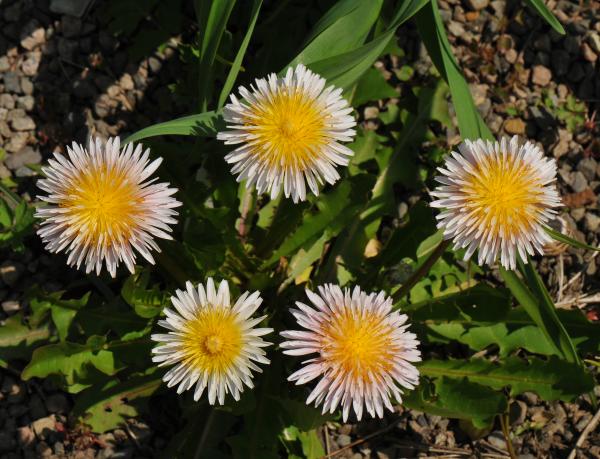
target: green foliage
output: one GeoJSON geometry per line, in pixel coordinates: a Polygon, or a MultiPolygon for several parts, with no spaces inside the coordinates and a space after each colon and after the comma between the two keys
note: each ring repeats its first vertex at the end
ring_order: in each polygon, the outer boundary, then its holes
{"type": "Polygon", "coordinates": [[[22,314],[19,313],[6,319],[0,328],[0,367],[6,367],[9,360],[18,359],[29,359],[34,348],[46,340],[50,337],[50,331],[47,323],[36,324],[34,328],[23,322],[22,314]]]}
{"type": "Polygon", "coordinates": [[[146,402],[148,397],[161,385],[161,375],[150,374],[143,376],[136,376],[123,382],[119,382],[115,380],[110,380],[99,389],[95,387],[84,390],[79,396],[73,410],[74,415],[80,418],[95,431],[102,432],[112,429],[123,422],[125,418],[137,416],[144,408],[139,402],[146,402]]]}
{"type": "Polygon", "coordinates": [[[0,185],[0,248],[9,247],[16,251],[22,251],[24,247],[22,240],[32,232],[34,221],[34,209],[23,200],[17,196],[3,185],[0,185]]]}
{"type": "MultiPolygon", "coordinates": [[[[195,1],[198,33],[180,52],[190,64],[198,113],[150,126],[131,135],[125,142],[144,141],[165,160],[159,173],[179,189],[177,196],[183,203],[173,241],[161,241],[156,266],[139,267],[133,275],[122,273],[114,280],[86,276],[57,294],[34,289],[27,294],[32,313],[27,320],[20,314],[8,318],[0,329],[0,366],[19,359],[26,362],[22,378],[52,378],[76,397],[74,415],[97,432],[113,429],[126,418],[146,412],[151,395],[159,399],[162,373],[151,361],[151,334],[176,288],[211,276],[228,279],[234,296],[245,290],[262,290],[267,324],[278,330],[290,326],[289,307],[303,296],[302,289],[330,282],[361,285],[366,291],[398,291],[423,266],[442,241],[426,193],[448,145],[439,128],[453,128],[447,101],[451,97],[462,138],[492,137],[472,101],[468,86],[454,57],[435,0],[404,0],[396,2],[348,0],[263,2],[259,0],[195,1]],[[283,197],[270,201],[235,182],[223,157],[229,149],[213,139],[224,126],[221,110],[233,87],[302,62],[342,89],[359,114],[366,103],[395,98],[390,104],[379,102],[378,131],[360,127],[350,147],[355,153],[339,182],[298,205],[283,197]],[[397,71],[394,88],[372,64],[388,53],[405,56],[394,40],[399,26],[413,18],[440,77],[418,75],[408,62],[397,71]],[[398,203],[411,203],[407,212],[398,214],[398,203]],[[167,136],[192,137],[187,144],[167,136]]],[[[402,402],[412,408],[459,419],[479,430],[491,427],[496,416],[506,413],[510,398],[529,390],[548,400],[569,400],[592,389],[593,379],[581,363],[582,357],[600,352],[599,324],[591,323],[578,311],[557,311],[531,262],[520,267],[520,273],[500,271],[507,289],[473,263],[462,261],[463,251],[443,247],[440,257],[395,306],[407,314],[423,346],[422,383],[414,391],[407,391],[402,402]]],[[[190,394],[170,399],[178,431],[165,452],[166,457],[235,458],[322,457],[325,453],[316,429],[330,418],[304,403],[308,391],[283,383],[296,363],[283,360],[278,350],[268,350],[272,363],[254,380],[256,387],[243,393],[241,400],[218,408],[191,402],[190,394]]],[[[138,7],[133,1],[110,2],[107,21],[110,31],[144,41],[145,23],[164,13],[166,28],[137,50],[153,50],[181,28],[181,3],[152,1],[138,7]]],[[[33,226],[33,209],[3,187],[0,203],[0,246],[18,248],[33,226]]],[[[574,99],[553,112],[573,130],[580,126],[581,105],[574,99]]],[[[540,1],[528,1],[557,31],[561,27],[540,1]]],[[[552,237],[584,249],[591,248],[551,231],[552,237]]]]}

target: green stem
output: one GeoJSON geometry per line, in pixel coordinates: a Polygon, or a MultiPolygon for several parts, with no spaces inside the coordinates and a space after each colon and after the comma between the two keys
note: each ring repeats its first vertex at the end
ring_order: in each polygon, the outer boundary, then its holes
{"type": "Polygon", "coordinates": [[[510,436],[509,424],[508,415],[505,413],[500,415],[500,419],[502,431],[507,445],[507,449],[511,459],[515,459],[517,458],[510,436]]]}
{"type": "Polygon", "coordinates": [[[0,182],[0,192],[2,192],[10,202],[12,204],[13,208],[20,204],[20,197],[10,190],[10,189],[0,182]]]}
{"type": "Polygon", "coordinates": [[[451,242],[450,240],[443,240],[423,263],[417,269],[401,287],[395,292],[392,295],[394,302],[397,302],[410,292],[413,286],[426,275],[435,263],[447,249],[451,242]]]}

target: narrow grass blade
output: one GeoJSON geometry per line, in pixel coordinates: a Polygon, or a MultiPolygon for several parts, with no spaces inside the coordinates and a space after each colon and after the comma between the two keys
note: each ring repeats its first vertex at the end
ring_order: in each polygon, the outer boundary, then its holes
{"type": "Polygon", "coordinates": [[[264,0],[254,0],[249,24],[245,35],[234,60],[220,94],[218,102],[218,109],[222,108],[226,101],[231,91],[239,73],[243,59],[245,55],[252,35],[256,24],[263,1],[264,0]]]}
{"type": "Polygon", "coordinates": [[[163,135],[179,135],[209,137],[214,137],[224,124],[220,113],[208,112],[188,116],[150,126],[140,130],[126,138],[124,143],[129,143],[141,140],[146,138],[163,135]]]}
{"type": "Polygon", "coordinates": [[[525,0],[525,3],[535,10],[555,31],[562,35],[565,35],[565,31],[562,25],[544,3],[543,0],[525,0]]]}
{"type": "Polygon", "coordinates": [[[561,233],[547,226],[544,229],[552,238],[559,242],[565,243],[570,245],[576,248],[587,250],[600,251],[600,247],[594,247],[572,238],[561,233]]]}
{"type": "Polygon", "coordinates": [[[208,104],[211,98],[212,84],[214,78],[213,67],[216,55],[229,18],[235,4],[235,0],[195,0],[194,4],[197,16],[200,36],[199,63],[199,79],[198,84],[199,110],[204,113],[208,108],[208,104]]]}
{"type": "Polygon", "coordinates": [[[482,119],[474,104],[469,88],[453,55],[438,8],[436,0],[432,0],[429,4],[419,10],[415,17],[420,35],[434,64],[450,88],[454,107],[457,115],[459,127],[462,137],[466,139],[473,139],[482,138],[493,139],[491,132],[482,119]]]}

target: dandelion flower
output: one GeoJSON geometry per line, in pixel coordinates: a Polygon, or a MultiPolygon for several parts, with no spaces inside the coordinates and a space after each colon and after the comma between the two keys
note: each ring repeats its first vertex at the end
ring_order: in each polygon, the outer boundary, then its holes
{"type": "Polygon", "coordinates": [[[516,269],[517,254],[523,262],[527,262],[527,254],[543,253],[543,246],[551,241],[544,228],[557,212],[553,209],[561,204],[555,184],[556,174],[556,161],[544,157],[541,149],[530,142],[520,143],[516,135],[510,141],[506,138],[494,143],[482,140],[466,141],[459,146],[459,153],[453,152],[446,160],[444,167],[437,169],[442,173],[436,179],[440,184],[432,194],[437,199],[431,203],[432,207],[444,209],[437,217],[438,227],[444,230],[444,238],[453,240],[456,248],[466,248],[465,260],[469,259],[478,248],[478,263],[492,265],[500,256],[501,265],[508,269],[516,269]]]}
{"type": "Polygon", "coordinates": [[[401,403],[402,387],[411,389],[418,384],[419,372],[411,362],[420,362],[420,352],[417,348],[418,342],[415,335],[407,331],[407,316],[392,310],[392,299],[383,293],[366,295],[358,286],[350,293],[349,289],[342,290],[338,285],[326,285],[319,288],[319,294],[306,290],[307,296],[316,308],[297,302],[298,309],[291,310],[299,325],[306,330],[298,331],[285,331],[280,334],[288,340],[281,344],[285,354],[296,356],[312,354],[317,356],[303,362],[304,366],[290,376],[289,380],[301,385],[319,377],[320,379],[307,399],[307,404],[314,402],[317,407],[323,402],[323,412],[332,412],[341,404],[344,423],[352,406],[358,420],[362,418],[363,406],[372,417],[383,417],[384,406],[393,411],[391,397],[401,403]]]}
{"type": "Polygon", "coordinates": [[[161,251],[153,238],[171,239],[169,224],[176,224],[174,208],[181,204],[171,196],[177,191],[166,183],[155,183],[155,179],[149,179],[159,166],[162,160],[149,161],[149,149],[142,153],[142,146],[129,144],[121,150],[119,138],[112,138],[105,143],[91,139],[87,150],[75,142],[71,148],[67,147],[68,158],[56,152],[47,166],[42,168],[46,178],[38,180],[38,187],[48,194],[38,198],[49,204],[37,210],[36,217],[44,219],[38,232],[50,253],[65,251],[68,255],[67,263],[78,268],[83,264],[87,273],[95,270],[99,275],[104,263],[111,276],[115,277],[117,268],[122,261],[133,274],[136,257],[134,249],[150,263],[154,263],[151,250],[161,251]]]}
{"type": "Polygon", "coordinates": [[[178,385],[177,393],[181,394],[195,385],[194,400],[198,400],[207,388],[209,404],[213,405],[217,401],[222,405],[228,392],[238,401],[244,385],[253,388],[252,371],[261,372],[260,368],[254,362],[269,364],[263,348],[271,344],[260,338],[274,330],[267,328],[253,328],[266,317],[250,318],[262,303],[259,292],[245,293],[231,307],[229,287],[227,281],[221,281],[217,292],[212,278],[208,278],[205,288],[201,283],[195,289],[190,282],[186,282],[186,290],[177,290],[171,301],[176,310],[165,309],[166,319],[157,323],[170,331],[165,334],[155,334],[150,338],[162,344],[153,349],[153,361],[161,366],[174,365],[163,377],[169,388],[178,385]]]}
{"type": "Polygon", "coordinates": [[[243,101],[232,94],[230,103],[225,106],[223,114],[229,130],[218,133],[217,138],[229,145],[241,145],[224,158],[232,165],[231,173],[238,175],[237,181],[247,180],[247,188],[255,186],[259,193],[269,192],[274,199],[283,187],[285,197],[291,196],[294,202],[306,200],[306,183],[314,194],[318,195],[318,184],[335,183],[340,176],[336,169],[337,165],[346,166],[354,152],[340,143],[354,139],[356,120],[350,115],[353,110],[341,96],[342,90],[330,86],[326,88],[326,80],[300,64],[294,69],[289,67],[284,78],[271,74],[265,79],[257,79],[250,91],[243,86],[238,89],[243,101]]]}

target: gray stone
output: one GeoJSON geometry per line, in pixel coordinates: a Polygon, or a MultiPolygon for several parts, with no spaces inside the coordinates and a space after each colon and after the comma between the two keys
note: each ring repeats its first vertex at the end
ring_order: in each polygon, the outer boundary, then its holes
{"type": "Polygon", "coordinates": [[[68,413],[70,407],[70,403],[64,394],[60,393],[56,393],[51,395],[46,398],[46,406],[47,410],[51,413],[57,413],[64,414],[68,413]]]}
{"type": "Polygon", "coordinates": [[[56,422],[54,414],[46,417],[38,419],[32,423],[32,428],[36,436],[41,439],[45,439],[50,432],[54,432],[56,429],[56,422]]]}
{"type": "Polygon", "coordinates": [[[348,435],[342,434],[338,436],[336,441],[337,443],[340,447],[344,447],[350,444],[352,440],[350,436],[348,435]]]}
{"type": "Polygon", "coordinates": [[[47,412],[43,402],[39,395],[35,393],[31,395],[29,402],[29,411],[30,417],[34,420],[47,416],[47,412]]]}
{"type": "Polygon", "coordinates": [[[134,87],[134,83],[133,79],[130,74],[126,73],[119,79],[119,84],[124,91],[133,90],[135,86],[134,87]]]}
{"type": "Polygon", "coordinates": [[[24,265],[18,262],[14,261],[7,260],[0,265],[0,277],[5,284],[9,286],[12,286],[16,284],[24,271],[24,265]]]}
{"type": "Polygon", "coordinates": [[[597,170],[598,164],[593,158],[589,157],[590,158],[585,158],[579,161],[577,165],[576,169],[584,174],[587,180],[590,181],[594,180],[597,170]]]}
{"type": "Polygon", "coordinates": [[[28,164],[39,164],[42,159],[41,155],[39,151],[29,146],[26,146],[18,152],[14,154],[9,155],[5,162],[5,163],[11,170],[15,170],[19,168],[28,164]]]}
{"type": "Polygon", "coordinates": [[[481,10],[485,8],[490,4],[489,0],[465,0],[465,3],[468,8],[472,10],[477,11],[481,10]]]}
{"type": "Polygon", "coordinates": [[[20,97],[17,100],[17,107],[23,109],[27,111],[32,111],[35,105],[35,100],[32,95],[28,95],[20,97]]]}
{"type": "Polygon", "coordinates": [[[37,47],[45,43],[46,39],[45,29],[43,27],[39,27],[34,30],[28,35],[21,40],[21,46],[28,50],[32,50],[37,47]]]}
{"type": "Polygon", "coordinates": [[[6,72],[3,77],[5,90],[6,92],[15,93],[21,93],[21,87],[19,79],[19,75],[15,72],[6,72]]]}
{"type": "Polygon", "coordinates": [[[494,0],[490,2],[490,5],[494,11],[494,13],[497,18],[501,18],[505,16],[506,1],[502,0],[494,0]]]}
{"type": "Polygon", "coordinates": [[[8,71],[10,68],[10,64],[7,56],[3,56],[1,57],[0,58],[0,72],[3,72],[1,73],[8,71]]]}
{"type": "Polygon", "coordinates": [[[162,63],[158,58],[154,57],[150,57],[148,60],[148,66],[151,72],[152,72],[156,74],[160,71],[162,67],[162,63]]]}
{"type": "Polygon", "coordinates": [[[17,132],[11,135],[9,142],[4,146],[5,151],[13,153],[20,150],[25,147],[28,139],[28,133],[24,132],[17,132]]]}
{"type": "Polygon", "coordinates": [[[78,47],[78,43],[74,41],[68,40],[64,38],[59,38],[57,45],[58,53],[61,58],[68,60],[72,60],[74,54],[78,47]]]}
{"type": "Polygon", "coordinates": [[[2,93],[4,94],[0,94],[0,107],[3,107],[7,109],[11,109],[15,108],[15,99],[13,95],[6,93],[2,93]]]}
{"type": "Polygon", "coordinates": [[[77,38],[80,34],[82,26],[82,23],[80,19],[72,16],[64,15],[61,20],[62,35],[67,38],[77,38]]]}
{"type": "Polygon", "coordinates": [[[565,39],[564,38],[563,46],[566,51],[570,54],[576,55],[579,54],[580,45],[580,41],[579,38],[573,35],[567,35],[565,39]]]}
{"type": "Polygon", "coordinates": [[[34,130],[36,126],[34,121],[30,116],[26,116],[14,119],[13,118],[11,125],[14,130],[19,131],[23,131],[34,130]]]}
{"type": "Polygon", "coordinates": [[[459,37],[464,36],[465,32],[465,30],[461,23],[455,21],[451,21],[448,26],[448,29],[451,34],[457,37],[459,37]]]}
{"type": "Polygon", "coordinates": [[[30,79],[26,77],[22,77],[20,82],[23,93],[27,95],[32,95],[34,90],[34,86],[30,79]]]}
{"type": "Polygon", "coordinates": [[[497,448],[504,450],[508,449],[507,448],[507,445],[504,437],[501,431],[494,431],[487,438],[488,442],[497,448]]]}
{"type": "MultiPolygon", "coordinates": [[[[0,135],[4,137],[9,137],[13,134],[12,133],[8,124],[5,120],[6,118],[6,114],[5,114],[4,118],[5,119],[0,121],[0,135]]],[[[6,109],[2,109],[5,110],[6,112],[6,109]]]]}
{"type": "Polygon", "coordinates": [[[585,215],[584,220],[584,224],[587,231],[592,232],[597,232],[600,227],[600,217],[588,211],[585,215]]]}
{"type": "Polygon", "coordinates": [[[12,434],[8,432],[4,431],[0,431],[0,452],[7,452],[12,450],[15,446],[16,442],[12,434]]]}
{"type": "Polygon", "coordinates": [[[95,96],[95,89],[91,82],[86,80],[77,80],[73,85],[73,94],[77,97],[83,99],[87,99],[91,98],[95,96]]]}
{"type": "Polygon", "coordinates": [[[8,301],[3,301],[1,304],[2,309],[7,315],[11,315],[17,313],[20,309],[20,305],[19,301],[13,300],[6,300],[8,301]]]}
{"type": "Polygon", "coordinates": [[[568,80],[572,82],[578,82],[582,80],[585,76],[585,72],[583,67],[581,63],[577,62],[573,65],[572,65],[567,75],[568,80]]]}
{"type": "Polygon", "coordinates": [[[575,192],[581,192],[588,188],[588,183],[583,173],[579,171],[576,171],[573,176],[573,182],[571,186],[575,192]]]}
{"type": "Polygon", "coordinates": [[[17,440],[19,445],[23,448],[27,448],[32,445],[35,440],[35,435],[31,427],[27,426],[17,428],[17,440]]]}
{"type": "Polygon", "coordinates": [[[581,221],[584,217],[586,213],[586,209],[582,207],[572,209],[570,213],[571,217],[577,222],[581,221]]]}
{"type": "Polygon", "coordinates": [[[40,64],[41,58],[41,52],[37,51],[39,52],[34,52],[30,53],[29,57],[21,64],[21,68],[24,74],[28,76],[34,76],[37,72],[40,64]]]}
{"type": "Polygon", "coordinates": [[[587,41],[589,44],[591,48],[596,54],[600,54],[600,34],[596,32],[591,32],[587,39],[587,41]]]}
{"type": "Polygon", "coordinates": [[[581,50],[583,56],[585,60],[589,62],[593,63],[597,62],[598,56],[587,43],[583,43],[581,50]]]}
{"type": "Polygon", "coordinates": [[[547,86],[552,79],[552,73],[548,68],[541,65],[537,65],[533,67],[532,76],[532,82],[540,86],[547,86]]]}
{"type": "Polygon", "coordinates": [[[7,121],[11,122],[16,119],[25,117],[26,115],[25,111],[22,109],[17,108],[9,111],[7,115],[7,121]]]}
{"type": "Polygon", "coordinates": [[[78,18],[82,17],[85,12],[93,0],[51,0],[50,5],[50,11],[60,14],[67,14],[78,18]]]}
{"type": "Polygon", "coordinates": [[[557,49],[552,52],[551,58],[552,66],[554,73],[558,76],[565,76],[569,69],[569,54],[563,50],[557,49]]]}

